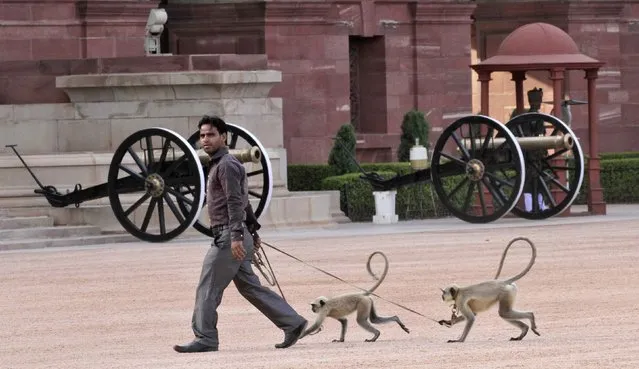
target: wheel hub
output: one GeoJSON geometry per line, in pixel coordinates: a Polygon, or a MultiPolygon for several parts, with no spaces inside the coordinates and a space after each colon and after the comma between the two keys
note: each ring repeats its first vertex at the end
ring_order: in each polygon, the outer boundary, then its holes
{"type": "Polygon", "coordinates": [[[155,198],[159,197],[163,195],[165,186],[164,181],[162,177],[156,173],[153,173],[148,176],[145,181],[145,188],[148,194],[155,198]]]}
{"type": "Polygon", "coordinates": [[[466,173],[468,178],[473,181],[478,181],[482,179],[484,175],[485,167],[481,161],[477,159],[471,159],[466,165],[466,173]]]}

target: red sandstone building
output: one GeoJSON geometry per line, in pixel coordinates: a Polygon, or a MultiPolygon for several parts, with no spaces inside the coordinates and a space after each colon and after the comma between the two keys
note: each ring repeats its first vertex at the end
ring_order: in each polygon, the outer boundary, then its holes
{"type": "MultiPolygon", "coordinates": [[[[599,116],[600,152],[639,150],[639,1],[621,0],[516,1],[512,0],[425,0],[295,1],[119,0],[49,1],[3,0],[0,4],[0,104],[67,102],[67,96],[61,91],[55,93],[52,76],[95,72],[101,70],[119,71],[138,70],[145,62],[143,44],[145,23],[151,8],[164,7],[168,14],[162,45],[163,51],[174,54],[162,68],[167,71],[185,68],[183,54],[266,54],[270,68],[283,71],[283,80],[271,93],[284,99],[284,141],[290,163],[325,163],[332,144],[331,138],[342,124],[352,121],[359,134],[358,155],[364,161],[394,161],[403,114],[414,108],[427,113],[432,128],[431,141],[436,140],[438,131],[458,118],[479,112],[479,85],[470,65],[493,56],[504,38],[519,26],[535,22],[545,22],[559,27],[572,37],[582,53],[605,63],[599,71],[596,88],[599,116]]],[[[490,85],[490,115],[504,123],[516,105],[511,73],[492,73],[490,85]]],[[[567,75],[564,98],[587,99],[584,73],[570,71],[567,75]]],[[[545,100],[553,100],[549,73],[535,72],[526,75],[523,88],[543,87],[545,100]]],[[[583,140],[587,140],[587,107],[573,107],[573,128],[583,140]]]]}

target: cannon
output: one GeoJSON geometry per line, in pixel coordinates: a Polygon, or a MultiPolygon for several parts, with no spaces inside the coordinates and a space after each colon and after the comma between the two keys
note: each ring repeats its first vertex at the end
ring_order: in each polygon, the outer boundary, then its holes
{"type": "MultiPolygon", "coordinates": [[[[127,232],[143,241],[162,242],[173,239],[191,226],[211,238],[212,234],[207,220],[199,217],[205,207],[207,171],[202,166],[207,164],[208,156],[199,149],[199,132],[195,132],[187,139],[166,128],[155,127],[140,130],[127,137],[116,149],[110,163],[106,183],[84,188],[79,184],[65,194],[59,192],[55,187],[41,183],[13,145],[9,145],[39,186],[34,192],[44,196],[52,207],[80,206],[83,202],[108,197],[114,216],[127,232]]],[[[249,198],[257,201],[254,211],[257,218],[269,207],[273,189],[273,177],[270,159],[266,150],[253,134],[238,125],[227,123],[229,152],[246,165],[249,182],[249,198]]]]}
{"type": "Polygon", "coordinates": [[[430,167],[407,174],[385,179],[376,173],[363,171],[362,178],[370,182],[374,191],[389,191],[409,184],[431,182],[442,204],[456,217],[470,223],[488,223],[501,218],[510,212],[519,217],[536,220],[548,218],[562,213],[571,205],[578,195],[584,178],[584,159],[579,140],[569,126],[554,116],[542,113],[532,112],[516,116],[504,124],[486,115],[473,115],[460,118],[444,129],[433,148],[430,167]],[[529,128],[533,125],[541,125],[543,133],[538,135],[529,128]]]}

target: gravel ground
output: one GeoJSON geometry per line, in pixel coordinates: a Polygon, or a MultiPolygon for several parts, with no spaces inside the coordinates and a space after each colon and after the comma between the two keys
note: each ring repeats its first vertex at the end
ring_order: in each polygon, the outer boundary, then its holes
{"type": "MultiPolygon", "coordinates": [[[[276,246],[317,267],[337,275],[358,286],[366,287],[374,283],[365,270],[366,257],[375,250],[382,250],[390,260],[390,270],[375,299],[378,312],[383,315],[397,314],[412,331],[408,335],[394,323],[378,326],[382,333],[376,343],[363,342],[371,335],[350,320],[345,343],[330,342],[339,336],[339,322],[329,319],[320,333],[305,338],[289,349],[279,350],[272,346],[283,339],[283,334],[237,293],[233,284],[227,290],[219,310],[220,352],[181,355],[172,351],[172,345],[192,340],[190,324],[195,289],[207,242],[178,241],[162,244],[141,243],[7,252],[0,253],[0,343],[0,368],[241,368],[421,368],[425,367],[480,368],[639,368],[639,269],[639,220],[633,219],[612,222],[583,222],[575,224],[535,223],[528,221],[502,228],[497,227],[344,237],[278,240],[276,246]],[[465,343],[450,344],[445,341],[461,334],[464,324],[445,329],[429,319],[449,318],[450,308],[441,301],[439,288],[451,283],[468,284],[492,278],[505,245],[516,236],[528,236],[538,247],[537,262],[527,276],[517,282],[519,293],[515,308],[534,311],[541,337],[531,333],[518,343],[507,340],[519,330],[499,318],[495,307],[479,316],[465,343]],[[405,305],[427,317],[423,317],[389,302],[405,305]]],[[[353,291],[352,287],[275,251],[265,249],[288,301],[309,320],[315,319],[308,304],[314,297],[353,291]]],[[[511,248],[502,276],[517,274],[528,263],[530,252],[524,243],[511,248]]],[[[381,270],[382,265],[374,262],[373,270],[381,270]]]]}

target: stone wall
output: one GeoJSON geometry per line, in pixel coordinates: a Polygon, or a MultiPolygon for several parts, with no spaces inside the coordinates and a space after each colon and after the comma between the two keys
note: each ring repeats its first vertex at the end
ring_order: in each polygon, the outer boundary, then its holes
{"type": "Polygon", "coordinates": [[[326,162],[333,143],[332,138],[340,126],[351,121],[350,81],[351,70],[349,54],[354,44],[362,45],[364,56],[370,59],[368,64],[358,66],[363,69],[359,108],[362,113],[359,131],[358,156],[365,161],[380,161],[395,160],[403,114],[414,108],[430,113],[428,118],[435,129],[432,140],[436,140],[439,130],[461,116],[471,113],[470,40],[471,15],[475,6],[471,1],[395,1],[382,3],[369,1],[244,1],[240,2],[222,1],[168,0],[166,7],[169,18],[167,25],[170,51],[175,54],[190,53],[263,53],[269,56],[269,68],[282,70],[283,82],[271,91],[271,96],[283,97],[284,143],[289,151],[289,163],[326,162]]]}
{"type": "Polygon", "coordinates": [[[136,56],[144,55],[144,46],[145,26],[150,10],[158,6],[160,0],[39,0],[5,0],[0,3],[0,61],[20,60],[75,59],[105,57],[136,56]]]}

